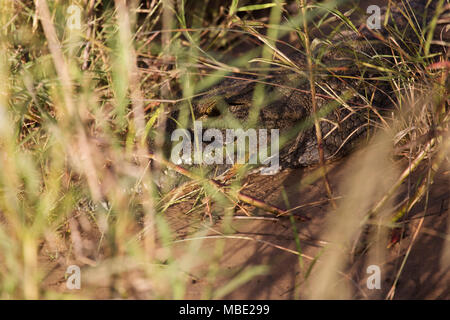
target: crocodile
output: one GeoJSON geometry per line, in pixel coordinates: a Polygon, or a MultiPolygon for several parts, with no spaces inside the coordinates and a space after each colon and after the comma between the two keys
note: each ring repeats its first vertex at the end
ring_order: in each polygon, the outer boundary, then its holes
{"type": "MultiPolygon", "coordinates": [[[[323,138],[323,148],[325,160],[331,160],[344,155],[357,146],[363,137],[367,137],[378,121],[379,115],[393,107],[393,94],[389,82],[383,79],[383,71],[389,69],[395,62],[393,55],[399,54],[386,43],[397,43],[402,47],[397,50],[414,56],[414,50],[422,40],[416,30],[412,28],[405,12],[415,13],[414,23],[427,24],[433,16],[440,1],[406,1],[407,10],[402,4],[381,7],[381,21],[388,22],[379,30],[374,30],[364,27],[357,30],[341,31],[329,40],[317,39],[312,42],[313,48],[316,112],[323,138]]],[[[198,98],[193,101],[193,108],[195,119],[203,121],[205,127],[224,129],[237,123],[244,128],[256,128],[279,129],[284,142],[280,151],[280,162],[282,167],[297,167],[313,165],[319,161],[318,143],[313,121],[314,117],[310,82],[308,78],[308,66],[306,56],[299,51],[276,60],[278,66],[282,66],[263,75],[233,74],[229,75],[198,98]],[[263,99],[255,95],[255,90],[259,93],[263,92],[263,99]]]]}

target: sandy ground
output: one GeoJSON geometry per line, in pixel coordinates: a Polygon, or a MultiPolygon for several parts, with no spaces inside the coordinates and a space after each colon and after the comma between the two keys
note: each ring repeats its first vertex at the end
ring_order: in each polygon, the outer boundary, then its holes
{"type": "MultiPolygon", "coordinates": [[[[323,236],[330,210],[321,180],[306,187],[300,186],[304,170],[288,170],[275,177],[260,177],[258,186],[266,186],[265,190],[259,189],[251,194],[266,200],[271,203],[283,206],[281,190],[286,189],[291,207],[304,206],[295,213],[295,220],[300,240],[304,264],[302,273],[299,267],[298,256],[285,249],[296,250],[291,220],[281,218],[276,222],[268,220],[236,219],[232,224],[236,236],[248,237],[255,240],[227,239],[223,256],[220,260],[221,267],[228,270],[229,274],[218,281],[217,286],[224,284],[233,276],[248,266],[265,265],[271,266],[267,275],[257,277],[225,297],[229,299],[289,299],[310,297],[304,285],[304,275],[311,263],[311,258],[316,258],[328,241],[323,236]]],[[[449,197],[449,171],[444,171],[439,173],[430,191],[430,199],[425,218],[412,247],[396,287],[394,299],[450,299],[450,270],[448,201],[449,197]]],[[[347,283],[351,293],[343,297],[361,299],[379,299],[385,298],[392,285],[424,212],[424,205],[420,204],[410,213],[405,226],[405,236],[385,252],[384,258],[376,260],[381,270],[381,290],[368,290],[366,284],[368,276],[365,267],[368,263],[368,254],[357,256],[351,264],[342,269],[341,280],[347,283]]],[[[202,297],[205,281],[197,281],[190,286],[186,297],[196,299],[202,297]]],[[[339,164],[331,171],[330,178],[332,184],[337,184],[346,164],[339,164]]],[[[215,245],[212,239],[203,246],[213,254],[215,245]]],[[[205,279],[205,270],[200,268],[195,278],[205,279]]],[[[320,259],[315,266],[320,268],[320,259]]]]}
{"type": "MultiPolygon", "coordinates": [[[[182,255],[194,241],[182,241],[197,236],[198,230],[207,230],[201,235],[211,237],[203,239],[198,250],[198,265],[186,273],[189,278],[185,299],[203,299],[211,288],[221,288],[248,267],[265,265],[268,269],[265,274],[257,276],[220,297],[228,299],[279,299],[310,298],[309,283],[304,278],[314,258],[318,258],[311,272],[311,277],[326,265],[320,254],[328,245],[330,207],[321,179],[308,185],[305,180],[315,168],[309,169],[285,170],[273,176],[250,176],[244,192],[274,205],[286,208],[286,198],[290,207],[302,206],[293,212],[293,218],[279,217],[246,207],[253,216],[248,218],[241,210],[236,211],[224,241],[223,217],[218,217],[212,226],[207,224],[208,219],[202,219],[203,211],[187,216],[183,214],[191,208],[188,202],[169,208],[166,218],[178,241],[174,250],[182,255]],[[304,265],[300,268],[293,229],[294,222],[298,232],[304,265]],[[214,275],[215,265],[219,271],[214,275]]],[[[394,299],[450,299],[449,194],[450,170],[445,166],[437,174],[429,194],[429,204],[422,224],[408,255],[395,289],[394,299]]],[[[366,269],[371,260],[369,252],[356,255],[353,260],[338,269],[337,281],[346,288],[343,298],[364,299],[384,299],[392,286],[424,213],[424,200],[408,216],[404,225],[404,236],[381,256],[375,259],[381,270],[381,290],[369,290],[366,285],[368,276],[366,269]]],[[[45,280],[45,286],[60,292],[71,293],[65,286],[64,274],[68,258],[50,261],[47,253],[40,258],[49,265],[49,273],[45,280]]],[[[338,190],[339,183],[352,167],[354,157],[333,164],[329,177],[333,189],[338,190]]],[[[100,281],[94,285],[84,284],[84,290],[93,298],[109,298],[111,292],[100,281]]],[[[409,182],[412,187],[426,170],[418,170],[409,182]]],[[[147,298],[145,294],[131,294],[128,298],[147,298]]],[[[390,237],[386,233],[382,239],[384,249],[390,237]]],[[[71,263],[87,266],[86,261],[71,261],[71,263]]],[[[407,183],[403,184],[403,193],[407,188],[407,183]]]]}

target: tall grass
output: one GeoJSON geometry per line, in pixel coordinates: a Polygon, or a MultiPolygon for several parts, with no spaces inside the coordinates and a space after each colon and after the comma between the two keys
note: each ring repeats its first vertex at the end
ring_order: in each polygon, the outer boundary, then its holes
{"type": "MultiPolygon", "coordinates": [[[[178,126],[185,127],[192,121],[194,97],[232,73],[265,75],[274,65],[300,72],[295,64],[277,46],[289,36],[296,51],[309,52],[310,82],[314,84],[313,65],[317,63],[311,55],[309,37],[329,23],[335,31],[352,27],[344,13],[334,9],[334,2],[317,4],[271,2],[219,1],[195,2],[163,0],[134,1],[78,0],[70,1],[17,0],[1,2],[0,89],[0,299],[79,298],[142,298],[181,299],[185,297],[188,284],[194,280],[191,272],[203,264],[209,266],[203,298],[223,298],[256,276],[267,273],[268,266],[258,265],[244,269],[224,286],[216,286],[216,280],[224,273],[219,262],[231,231],[227,222],[244,201],[270,212],[273,208],[239,194],[245,181],[245,169],[225,191],[197,172],[186,177],[187,184],[171,183],[164,161],[152,161],[156,156],[162,158],[167,154],[165,133],[175,108],[179,108],[178,126]],[[204,249],[208,227],[195,230],[183,251],[179,249],[175,230],[166,215],[167,209],[181,203],[180,218],[195,219],[188,213],[210,216],[211,223],[220,216],[225,217],[212,256],[204,249]],[[70,291],[49,284],[55,268],[63,283],[66,267],[73,264],[80,265],[83,274],[82,291],[70,291]],[[80,7],[80,29],[68,28],[68,5],[80,7]],[[194,207],[185,205],[187,197],[193,198],[194,207]]],[[[393,38],[387,40],[396,64],[371,66],[381,72],[396,94],[396,112],[392,117],[380,115],[379,126],[391,136],[378,139],[384,152],[372,151],[360,159],[355,175],[349,174],[342,189],[353,195],[338,205],[326,230],[333,244],[307,274],[313,274],[310,296],[316,298],[352,297],[350,291],[327,292],[329,282],[335,282],[348,258],[349,244],[368,222],[383,225],[397,222],[426,195],[434,173],[448,157],[448,61],[429,50],[435,45],[447,47],[445,40],[435,39],[435,29],[443,24],[438,11],[430,26],[423,26],[405,9],[424,43],[409,44],[415,56],[407,55],[393,38]],[[400,211],[393,202],[399,186],[426,158],[430,174],[409,195],[400,211]],[[399,177],[396,181],[372,173],[384,168],[392,155],[393,142],[413,166],[392,171],[389,177],[399,177]]],[[[256,86],[250,120],[255,122],[265,97],[262,84],[256,86]]],[[[378,234],[372,241],[377,244],[382,237],[378,234]]],[[[440,0],[440,12],[447,3],[440,0]]]]}

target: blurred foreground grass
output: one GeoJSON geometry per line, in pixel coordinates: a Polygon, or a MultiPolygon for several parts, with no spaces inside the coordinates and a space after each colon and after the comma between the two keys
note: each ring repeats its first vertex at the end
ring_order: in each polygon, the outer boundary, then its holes
{"type": "MultiPolygon", "coordinates": [[[[203,298],[222,298],[253,277],[268,272],[265,265],[248,267],[223,287],[214,287],[214,280],[221,268],[215,257],[206,257],[201,251],[201,240],[191,242],[186,251],[178,252],[174,247],[174,233],[163,214],[171,204],[184,201],[180,194],[175,197],[160,189],[155,181],[163,180],[165,167],[148,159],[148,141],[152,140],[152,153],[163,155],[164,129],[171,106],[180,99],[185,103],[178,120],[181,126],[186,125],[191,114],[191,98],[231,72],[265,73],[268,66],[263,63],[276,56],[274,44],[289,35],[295,47],[302,48],[305,15],[298,8],[301,2],[261,1],[192,1],[149,0],[145,1],[91,1],[2,0],[0,11],[0,299],[19,299],[95,297],[95,291],[64,292],[45,285],[49,264],[64,269],[70,264],[80,265],[87,280],[82,285],[97,287],[100,283],[109,290],[102,296],[110,298],[184,298],[190,277],[185,276],[201,263],[210,262],[209,282],[203,298]],[[259,57],[263,64],[257,68],[247,68],[248,61],[259,57]]],[[[444,40],[430,38],[433,28],[419,28],[417,20],[410,19],[422,35],[423,43],[416,43],[416,56],[402,56],[394,46],[393,53],[400,61],[386,71],[386,78],[396,93],[396,114],[386,118],[381,126],[385,135],[379,141],[383,151],[372,151],[371,156],[361,159],[360,169],[347,179],[347,189],[353,196],[340,203],[336,212],[358,212],[349,218],[337,214],[327,229],[335,243],[345,242],[368,221],[384,225],[396,222],[424,198],[436,172],[448,155],[448,60],[429,53],[430,44],[448,47],[444,40]],[[426,160],[427,174],[399,207],[391,201],[398,187],[409,175],[409,171],[390,173],[389,177],[371,176],[370,172],[383,168],[392,156],[393,146],[416,167],[426,160]],[[380,210],[384,219],[368,219],[380,210]]],[[[326,269],[314,265],[305,273],[320,275],[310,295],[316,298],[337,297],[323,283],[333,282],[346,256],[337,247],[329,246],[326,269]]],[[[348,28],[349,24],[342,12],[328,10],[333,3],[327,2],[322,6],[310,5],[307,10],[309,27],[314,31],[329,19],[338,22],[333,28],[348,28]],[[320,14],[322,19],[309,19],[320,14]]],[[[214,190],[203,181],[193,181],[199,184],[197,210],[205,211],[210,198],[228,217],[234,213],[235,201],[214,190]]],[[[217,242],[216,254],[220,256],[226,241],[217,242]]],[[[200,239],[208,233],[206,228],[195,235],[200,239]]],[[[443,23],[436,12],[435,27],[443,23]]],[[[237,191],[242,186],[239,180],[234,187],[237,191]]],[[[222,232],[229,235],[226,225],[222,232]]]]}

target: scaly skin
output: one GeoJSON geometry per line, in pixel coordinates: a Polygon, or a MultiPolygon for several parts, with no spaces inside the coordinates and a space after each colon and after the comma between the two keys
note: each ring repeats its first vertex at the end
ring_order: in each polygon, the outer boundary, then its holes
{"type": "MultiPolygon", "coordinates": [[[[392,66],[395,60],[380,55],[392,55],[393,51],[380,38],[388,39],[393,34],[388,30],[396,26],[403,33],[401,39],[397,39],[397,43],[419,43],[416,33],[410,26],[399,8],[391,8],[388,25],[380,30],[363,29],[359,32],[343,32],[334,37],[327,45],[323,43],[315,48],[316,67],[315,72],[317,109],[321,111],[320,124],[322,130],[324,154],[327,160],[343,155],[354,146],[378,118],[372,111],[392,108],[390,90],[389,82],[373,80],[375,76],[381,75],[376,69],[363,66],[363,63],[381,66],[392,66]]],[[[204,122],[204,127],[229,128],[236,120],[244,128],[280,129],[280,136],[288,136],[287,143],[280,149],[280,159],[282,167],[294,167],[311,165],[319,161],[316,134],[311,120],[312,108],[310,84],[305,73],[306,67],[305,58],[300,53],[289,57],[296,67],[293,72],[292,69],[276,70],[263,78],[235,75],[222,81],[198,100],[194,101],[194,112],[196,117],[204,122]],[[265,99],[259,110],[256,123],[248,123],[249,115],[255,106],[253,100],[254,90],[257,83],[264,85],[265,99]]],[[[428,11],[428,21],[433,14],[437,1],[433,1],[426,11],[425,4],[420,1],[409,1],[409,5],[418,17],[428,11]]],[[[383,22],[386,8],[381,9],[383,22]]],[[[405,45],[404,51],[409,52],[405,45]]]]}

